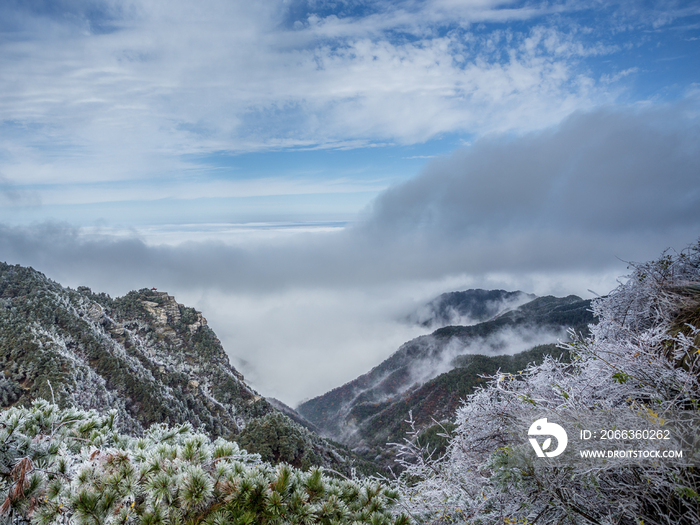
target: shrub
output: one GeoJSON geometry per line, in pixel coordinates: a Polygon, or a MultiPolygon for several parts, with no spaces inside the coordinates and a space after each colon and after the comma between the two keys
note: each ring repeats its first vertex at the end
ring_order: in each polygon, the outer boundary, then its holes
{"type": "Polygon", "coordinates": [[[261,461],[260,456],[240,449],[237,444],[220,438],[214,441],[187,424],[176,427],[152,425],[140,439],[117,433],[113,413],[102,416],[93,411],[63,410],[45,401],[38,401],[28,408],[12,408],[0,414],[0,512],[24,516],[41,525],[70,521],[82,525],[139,523],[144,524],[214,524],[233,523],[254,524],[301,523],[337,524],[358,522],[376,525],[406,523],[406,517],[392,515],[398,494],[377,481],[337,479],[326,476],[319,468],[304,472],[284,464],[275,467],[261,461]]]}
{"type": "Polygon", "coordinates": [[[396,450],[405,469],[396,484],[409,511],[418,521],[436,523],[466,522],[477,523],[668,524],[700,524],[700,476],[697,472],[700,384],[700,350],[698,340],[697,312],[700,305],[700,243],[675,256],[665,254],[657,261],[634,265],[628,280],[609,295],[593,302],[594,314],[600,319],[587,338],[578,337],[564,346],[573,356],[570,364],[550,358],[517,374],[496,374],[486,386],[468,397],[456,416],[454,436],[442,458],[429,458],[414,435],[396,450]],[[586,429],[585,421],[603,421],[613,413],[619,428],[672,428],[671,440],[663,445],[684,450],[684,458],[672,461],[633,461],[624,457],[594,463],[558,462],[536,457],[526,438],[529,424],[542,417],[576,422],[586,429]]]}

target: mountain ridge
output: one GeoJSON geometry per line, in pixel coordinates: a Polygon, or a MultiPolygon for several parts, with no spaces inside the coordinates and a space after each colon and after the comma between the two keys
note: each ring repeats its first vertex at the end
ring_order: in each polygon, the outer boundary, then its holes
{"type": "Polygon", "coordinates": [[[450,417],[462,398],[470,394],[479,383],[478,374],[493,374],[500,368],[516,371],[527,366],[528,362],[540,362],[548,355],[568,359],[568,352],[563,352],[552,343],[567,337],[567,329],[585,333],[594,319],[590,310],[591,302],[574,295],[561,298],[550,296],[538,297],[511,310],[504,311],[487,321],[467,326],[448,326],[406,342],[392,355],[366,373],[322,395],[300,404],[296,411],[320,428],[323,434],[344,443],[358,451],[381,455],[387,438],[400,439],[410,428],[405,422],[410,411],[421,426],[428,425],[433,418],[438,420],[450,417]]]}
{"type": "Polygon", "coordinates": [[[230,364],[221,344],[201,313],[178,303],[167,293],[144,289],[113,299],[106,294],[95,294],[88,287],[65,288],[33,269],[1,264],[0,272],[0,316],[2,353],[0,357],[6,380],[20,385],[21,391],[17,402],[28,402],[39,397],[54,398],[59,405],[69,404],[86,409],[115,406],[124,429],[138,433],[153,422],[181,423],[188,421],[197,426],[202,425],[212,434],[230,437],[241,431],[247,419],[270,412],[273,408],[243,380],[243,376],[230,364]]]}
{"type": "Polygon", "coordinates": [[[108,409],[116,409],[118,429],[138,436],[155,423],[177,425],[188,423],[212,436],[244,442],[250,452],[258,452],[267,461],[288,463],[303,468],[320,465],[349,473],[354,462],[364,470],[370,468],[348,451],[320,437],[303,426],[302,417],[290,418],[290,410],[279,410],[246,383],[242,374],[232,366],[218,338],[200,312],[179,303],[168,293],[146,288],[115,298],[83,286],[73,289],[63,287],[32,268],[0,263],[0,407],[29,406],[37,399],[51,400],[63,408],[95,409],[101,413],[108,409]]]}
{"type": "Polygon", "coordinates": [[[535,299],[536,295],[517,291],[511,292],[500,289],[495,290],[473,289],[444,293],[419,308],[406,318],[409,322],[433,329],[445,326],[474,324],[486,321],[508,310],[516,308],[525,302],[535,299]]]}

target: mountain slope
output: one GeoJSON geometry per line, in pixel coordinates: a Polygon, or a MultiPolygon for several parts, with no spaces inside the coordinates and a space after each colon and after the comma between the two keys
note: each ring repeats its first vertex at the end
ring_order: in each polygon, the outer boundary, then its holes
{"type": "Polygon", "coordinates": [[[585,333],[589,324],[594,322],[589,301],[573,296],[558,298],[549,296],[538,298],[485,322],[469,326],[449,326],[407,342],[395,353],[369,372],[346,384],[299,406],[298,412],[319,427],[325,434],[367,453],[380,451],[387,441],[401,439],[408,427],[405,422],[410,410],[420,425],[429,424],[432,418],[439,420],[452,416],[461,399],[473,391],[480,381],[479,374],[493,374],[498,368],[514,372],[523,368],[530,362],[541,362],[545,355],[561,356],[562,352],[550,343],[566,338],[567,328],[585,333]],[[513,357],[501,354],[519,354],[513,357]]]}
{"type": "Polygon", "coordinates": [[[65,288],[32,269],[0,263],[0,407],[29,405],[36,399],[54,400],[61,407],[117,411],[117,424],[122,431],[138,435],[154,423],[182,424],[189,423],[215,437],[244,441],[250,452],[258,452],[271,461],[285,461],[295,466],[322,465],[349,472],[352,455],[299,425],[283,414],[245,383],[243,376],[231,365],[220,342],[201,313],[178,303],[167,293],[144,289],[114,299],[103,293],[97,294],[84,286],[74,290],[65,288]]]}
{"type": "Polygon", "coordinates": [[[36,398],[54,399],[62,406],[72,405],[87,409],[117,408],[121,427],[136,432],[155,422],[174,424],[187,422],[203,427],[212,434],[229,437],[239,433],[249,419],[271,412],[273,408],[245,383],[242,375],[231,366],[221,344],[200,313],[177,303],[173,298],[165,293],[144,289],[114,300],[105,294],[95,294],[85,287],[74,290],[64,288],[32,269],[2,264],[0,268],[0,359],[6,384],[14,393],[12,402],[26,404],[36,398]]]}

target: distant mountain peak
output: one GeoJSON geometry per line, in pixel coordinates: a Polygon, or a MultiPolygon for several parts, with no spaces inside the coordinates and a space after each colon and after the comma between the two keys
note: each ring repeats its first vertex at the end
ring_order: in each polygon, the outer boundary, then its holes
{"type": "Polygon", "coordinates": [[[519,370],[526,368],[528,363],[543,359],[545,355],[562,355],[555,343],[567,337],[567,328],[585,332],[589,324],[595,323],[589,302],[574,295],[562,298],[550,296],[538,297],[520,292],[469,290],[442,295],[428,305],[436,306],[432,312],[438,315],[447,307],[462,305],[462,313],[467,312],[486,321],[465,325],[447,325],[405,343],[395,353],[365,374],[323,395],[302,403],[296,410],[328,435],[371,456],[382,451],[386,441],[400,440],[409,429],[405,423],[410,409],[420,425],[450,417],[463,398],[482,382],[480,374],[493,373],[500,368],[519,370]]]}
{"type": "Polygon", "coordinates": [[[468,290],[444,293],[424,305],[408,316],[408,321],[413,324],[418,324],[433,329],[453,325],[470,325],[486,321],[536,298],[538,296],[518,291],[511,292],[503,290],[468,289],[468,290]]]}

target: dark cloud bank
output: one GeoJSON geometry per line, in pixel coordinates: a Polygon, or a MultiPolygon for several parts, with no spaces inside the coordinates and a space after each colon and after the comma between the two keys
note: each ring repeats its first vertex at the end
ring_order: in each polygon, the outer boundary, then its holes
{"type": "Polygon", "coordinates": [[[238,248],[215,243],[190,243],[177,246],[148,246],[137,238],[123,239],[85,235],[69,226],[51,225],[0,228],[0,260],[30,265],[69,285],[84,283],[100,289],[123,291],[141,286],[213,288],[223,291],[263,291],[299,286],[339,287],[368,285],[395,280],[436,279],[452,274],[478,275],[496,272],[600,271],[617,263],[616,257],[634,261],[654,257],[667,247],[682,248],[700,235],[700,124],[695,105],[687,103],[662,108],[630,110],[600,110],[593,113],[574,115],[555,128],[523,136],[492,136],[429,164],[417,177],[382,194],[356,225],[340,233],[300,235],[275,244],[261,244],[253,248],[238,248]]]}

